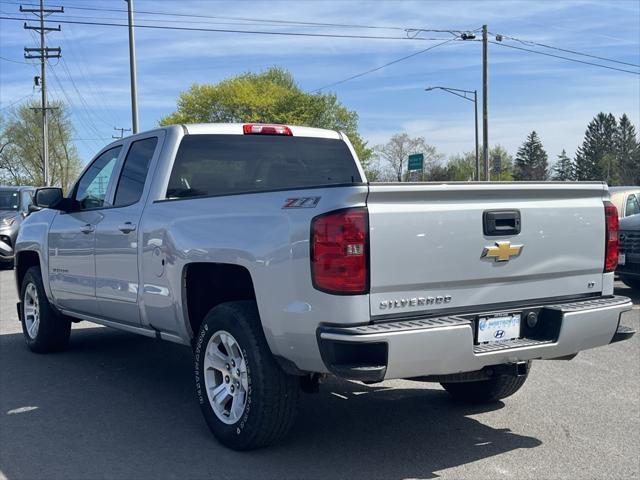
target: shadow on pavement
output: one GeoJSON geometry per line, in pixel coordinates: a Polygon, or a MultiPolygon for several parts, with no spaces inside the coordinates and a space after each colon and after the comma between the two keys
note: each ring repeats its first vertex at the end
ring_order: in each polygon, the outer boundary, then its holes
{"type": "Polygon", "coordinates": [[[640,291],[631,288],[621,283],[616,283],[616,287],[614,293],[618,295],[629,297],[633,302],[634,305],[640,305],[640,291]]]}
{"type": "Polygon", "coordinates": [[[303,395],[298,420],[290,436],[282,443],[267,449],[245,453],[229,451],[215,441],[202,418],[193,392],[191,353],[188,348],[102,328],[73,331],[71,350],[60,354],[38,355],[26,351],[21,334],[0,335],[0,470],[9,480],[43,478],[212,478],[377,478],[438,477],[434,472],[523,448],[540,446],[540,440],[485,425],[468,416],[504,407],[502,403],[480,409],[450,402],[446,393],[438,389],[402,389],[333,381],[322,386],[320,395],[303,395]]]}

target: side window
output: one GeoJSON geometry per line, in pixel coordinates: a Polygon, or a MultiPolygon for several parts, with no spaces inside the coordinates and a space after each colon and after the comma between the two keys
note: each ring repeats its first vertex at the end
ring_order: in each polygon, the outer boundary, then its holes
{"type": "Polygon", "coordinates": [[[640,203],[637,196],[631,193],[627,199],[625,211],[625,216],[629,216],[634,215],[640,213],[640,203]]]}
{"type": "Polygon", "coordinates": [[[105,152],[93,162],[91,166],[85,173],[78,183],[74,197],[80,204],[81,209],[99,208],[103,206],[106,193],[113,170],[121,150],[123,146],[118,146],[105,152]]]}
{"type": "Polygon", "coordinates": [[[139,201],[143,191],[150,162],[153,156],[158,141],[157,137],[153,137],[133,142],[126,157],[116,191],[114,206],[123,206],[133,204],[139,201]]]}

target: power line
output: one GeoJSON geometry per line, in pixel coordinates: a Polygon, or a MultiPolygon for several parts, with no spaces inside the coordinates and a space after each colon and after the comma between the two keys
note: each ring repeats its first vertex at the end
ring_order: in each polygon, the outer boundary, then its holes
{"type": "Polygon", "coordinates": [[[369,70],[356,74],[335,82],[325,85],[314,90],[310,93],[316,93],[327,88],[342,84],[380,70],[389,66],[419,55],[456,40],[456,38],[453,38],[429,47],[427,48],[399,58],[369,70]]]}
{"type": "MultiPolygon", "coordinates": [[[[68,67],[66,62],[62,61],[63,70],[64,70],[67,77],[70,81],[80,101],[86,112],[92,111],[91,109],[86,101],[84,97],[78,88],[68,67]]],[[[110,125],[110,123],[103,119],[100,115],[95,116],[106,125],[110,125]]]]}
{"type": "Polygon", "coordinates": [[[56,70],[51,69],[54,79],[59,87],[62,94],[68,103],[72,108],[76,109],[78,113],[77,118],[80,123],[88,130],[93,130],[93,133],[98,136],[102,136],[102,133],[92,120],[91,116],[81,102],[80,108],[76,108],[74,103],[71,98],[67,93],[65,89],[55,71],[56,70]],[[81,111],[84,114],[85,118],[80,115],[81,111]]]}
{"type": "MultiPolygon", "coordinates": [[[[614,63],[640,68],[640,64],[636,64],[622,61],[610,58],[599,56],[587,53],[563,48],[527,40],[520,39],[502,34],[498,34],[503,38],[515,41],[525,45],[531,45],[538,46],[559,51],[576,55],[581,56],[592,58],[609,62],[614,63]]],[[[494,37],[498,35],[490,32],[494,37]]]]}
{"type": "Polygon", "coordinates": [[[8,105],[4,106],[5,107],[0,108],[0,111],[2,111],[11,107],[21,102],[25,99],[33,96],[34,92],[32,92],[22,97],[21,97],[8,105]]]}
{"type": "Polygon", "coordinates": [[[558,55],[525,48],[512,45],[505,44],[497,41],[489,41],[489,43],[497,45],[504,47],[528,52],[541,55],[565,60],[569,61],[588,65],[607,69],[616,71],[640,75],[640,72],[633,71],[610,66],[586,61],[558,55]]]}
{"type": "MultiPolygon", "coordinates": [[[[67,54],[65,55],[74,57],[76,52],[79,52],[79,61],[76,62],[78,71],[85,83],[87,85],[94,102],[102,109],[105,114],[111,118],[114,123],[118,123],[116,116],[113,112],[114,108],[112,104],[109,102],[108,97],[100,87],[99,85],[95,85],[91,79],[90,72],[84,68],[90,64],[82,49],[82,42],[70,42],[63,30],[62,35],[67,54]]],[[[65,65],[65,69],[69,70],[68,65],[65,65]]],[[[63,57],[62,62],[66,63],[63,57]]]]}
{"type": "Polygon", "coordinates": [[[0,60],[18,64],[25,64],[30,65],[30,63],[28,62],[20,61],[7,58],[0,56],[0,60]]]}
{"type": "MultiPolygon", "coordinates": [[[[416,37],[412,38],[404,37],[384,36],[362,35],[332,34],[297,32],[285,32],[250,30],[218,29],[208,28],[184,27],[161,25],[145,25],[137,24],[135,28],[142,28],[162,30],[190,31],[203,32],[228,33],[234,33],[256,35],[287,36],[302,37],[311,37],[330,38],[353,39],[397,40],[406,41],[420,40],[421,41],[436,41],[445,40],[450,41],[453,39],[416,37]]],[[[57,23],[66,24],[101,26],[128,27],[128,24],[103,22],[76,21],[64,20],[57,20],[57,23]]],[[[0,16],[0,20],[19,21],[23,21],[23,19],[14,17],[0,16]]]]}
{"type": "MultiPolygon", "coordinates": [[[[212,15],[189,14],[173,12],[134,10],[135,14],[167,16],[197,18],[202,18],[256,22],[260,22],[260,24],[279,24],[318,27],[352,28],[394,30],[409,32],[463,33],[461,30],[441,29],[410,28],[395,26],[377,26],[357,24],[346,24],[323,22],[316,22],[289,20],[243,17],[212,15]]],[[[98,11],[127,13],[127,10],[121,9],[105,8],[68,5],[67,3],[66,8],[69,9],[91,11],[98,11]]],[[[17,4],[17,2],[0,1],[0,3],[13,4],[17,4]]]]}

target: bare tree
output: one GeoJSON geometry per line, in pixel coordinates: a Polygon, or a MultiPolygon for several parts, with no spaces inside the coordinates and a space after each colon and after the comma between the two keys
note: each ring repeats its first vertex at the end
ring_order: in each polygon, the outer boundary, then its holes
{"type": "MultiPolygon", "coordinates": [[[[37,105],[28,103],[20,106],[10,114],[8,119],[0,119],[0,183],[38,185],[44,185],[44,172],[41,136],[41,121],[38,112],[31,108],[37,105]]],[[[71,139],[73,135],[73,128],[64,105],[59,102],[52,102],[53,109],[50,115],[49,146],[51,183],[68,189],[80,170],[81,163],[71,139]]]]}

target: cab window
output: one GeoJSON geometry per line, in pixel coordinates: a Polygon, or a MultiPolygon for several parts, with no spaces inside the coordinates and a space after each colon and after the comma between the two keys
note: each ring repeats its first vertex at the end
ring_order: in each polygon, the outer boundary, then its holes
{"type": "Polygon", "coordinates": [[[625,217],[633,215],[640,213],[640,203],[637,196],[634,194],[632,194],[627,198],[625,212],[625,217]]]}
{"type": "Polygon", "coordinates": [[[108,186],[122,146],[118,146],[105,152],[96,159],[91,166],[80,179],[76,188],[74,198],[79,204],[81,209],[90,209],[103,207],[108,186]]]}
{"type": "Polygon", "coordinates": [[[124,206],[136,203],[140,200],[144,187],[150,162],[153,156],[158,141],[157,136],[133,142],[127,154],[118,183],[115,196],[114,206],[124,206]]]}

